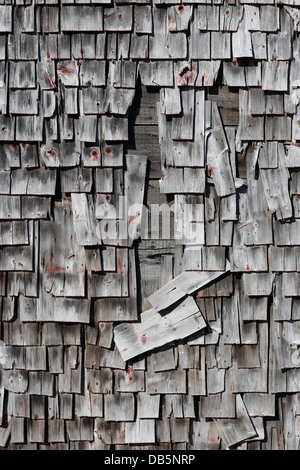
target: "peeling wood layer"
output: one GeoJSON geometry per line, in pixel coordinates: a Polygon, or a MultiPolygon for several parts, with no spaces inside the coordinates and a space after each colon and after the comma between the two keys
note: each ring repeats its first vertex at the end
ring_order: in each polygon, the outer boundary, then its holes
{"type": "Polygon", "coordinates": [[[0,448],[15,450],[218,450],[225,449],[270,450],[299,450],[300,342],[300,115],[300,9],[298,0],[124,0],[34,0],[1,1],[0,13],[0,448]]]}

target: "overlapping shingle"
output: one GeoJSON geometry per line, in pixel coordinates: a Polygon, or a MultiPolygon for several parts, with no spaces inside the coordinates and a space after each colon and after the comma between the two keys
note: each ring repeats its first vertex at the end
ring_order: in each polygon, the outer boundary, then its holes
{"type": "Polygon", "coordinates": [[[140,0],[32,1],[0,1],[0,341],[0,446],[12,449],[152,449],[299,449],[299,343],[300,296],[299,251],[300,240],[299,125],[299,39],[300,9],[297,0],[186,0],[140,0]],[[168,218],[174,221],[173,231],[161,231],[155,224],[168,218]]]}

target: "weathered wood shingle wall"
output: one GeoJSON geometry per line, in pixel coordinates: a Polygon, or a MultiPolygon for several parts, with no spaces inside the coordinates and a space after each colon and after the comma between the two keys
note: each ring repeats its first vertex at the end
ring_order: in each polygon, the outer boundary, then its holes
{"type": "Polygon", "coordinates": [[[300,345],[300,172],[300,93],[300,9],[298,0],[121,0],[114,2],[107,0],[0,0],[0,446],[4,449],[102,449],[299,449],[300,345]],[[173,226],[169,237],[156,224],[161,204],[170,205],[173,226]],[[127,229],[142,234],[142,239],[132,240],[127,229]],[[152,234],[145,235],[147,216],[152,234]],[[187,227],[196,235],[191,241],[187,227]],[[135,212],[125,212],[129,208],[136,204],[135,212]]]}

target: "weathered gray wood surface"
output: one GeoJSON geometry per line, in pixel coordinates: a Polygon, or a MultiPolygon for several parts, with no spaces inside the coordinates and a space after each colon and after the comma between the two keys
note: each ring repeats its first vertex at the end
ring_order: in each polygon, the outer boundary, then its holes
{"type": "Polygon", "coordinates": [[[116,2],[91,0],[0,1],[0,341],[0,433],[0,447],[15,450],[161,450],[243,449],[252,450],[299,449],[299,394],[300,244],[299,75],[300,71],[299,6],[297,0],[186,0],[120,0],[116,2]],[[126,201],[133,212],[126,213],[126,201]]]}
{"type": "Polygon", "coordinates": [[[178,305],[172,308],[162,316],[153,309],[148,310],[142,313],[141,318],[141,322],[130,325],[124,324],[117,326],[114,331],[115,339],[116,344],[124,360],[128,360],[145,352],[159,347],[176,340],[184,338],[206,327],[206,324],[200,311],[195,301],[190,297],[183,299],[178,305]]]}

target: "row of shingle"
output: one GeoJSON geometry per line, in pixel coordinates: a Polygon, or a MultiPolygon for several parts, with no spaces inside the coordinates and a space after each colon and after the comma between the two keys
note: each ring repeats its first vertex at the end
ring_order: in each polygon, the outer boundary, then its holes
{"type": "MultiPolygon", "coordinates": [[[[111,1],[102,2],[102,6],[83,6],[83,1],[80,6],[64,5],[63,1],[61,8],[52,5],[40,7],[37,11],[42,14],[37,16],[37,22],[35,22],[35,5],[41,5],[43,2],[36,2],[30,6],[21,7],[1,6],[2,18],[2,32],[11,32],[14,25],[19,26],[22,32],[34,32],[36,26],[47,33],[82,31],[133,31],[137,33],[152,34],[152,26],[151,9],[156,7],[152,5],[147,5],[148,2],[124,2],[128,5],[122,5],[117,1],[115,6],[110,7],[111,1]],[[129,3],[140,3],[133,6],[129,3]],[[88,20],[90,27],[86,26],[88,20]]],[[[198,6],[198,1],[176,5],[176,1],[168,3],[165,10],[161,7],[160,11],[168,11],[167,21],[166,25],[169,31],[187,31],[194,8],[196,13],[199,29],[215,31],[237,31],[241,22],[245,19],[245,26],[248,31],[277,32],[280,28],[280,19],[281,9],[269,3],[260,2],[256,7],[254,1],[251,6],[247,4],[252,2],[245,2],[241,5],[236,5],[221,1],[215,2],[208,1],[208,6],[202,0],[198,6]]],[[[286,10],[296,23],[296,14],[298,10],[287,7],[286,10]]]]}
{"type": "MultiPolygon", "coordinates": [[[[297,447],[298,406],[291,410],[276,394],[290,394],[297,403],[299,388],[298,369],[299,270],[297,254],[299,243],[298,219],[290,221],[291,204],[282,205],[289,190],[281,146],[270,145],[259,153],[259,176],[264,175],[264,187],[258,185],[256,159],[247,152],[247,170],[248,194],[238,190],[238,206],[234,187],[223,187],[214,168],[211,149],[209,156],[209,185],[205,180],[204,168],[191,168],[184,157],[196,142],[188,125],[196,116],[174,119],[173,133],[192,145],[182,148],[176,140],[176,163],[167,161],[172,171],[166,193],[188,192],[186,201],[200,202],[188,194],[201,184],[200,194],[204,194],[205,227],[202,219],[197,220],[200,244],[213,245],[184,252],[185,269],[224,269],[227,245],[233,272],[243,272],[242,279],[215,284],[198,293],[197,301],[211,328],[210,334],[189,338],[174,347],[169,346],[125,364],[112,338],[113,321],[137,321],[134,251],[124,248],[100,250],[95,246],[99,241],[93,230],[93,205],[79,184],[80,194],[72,194],[74,230],[69,209],[54,211],[53,220],[21,226],[10,222],[4,240],[18,241],[20,246],[4,246],[1,259],[7,273],[1,274],[2,310],[2,336],[9,349],[9,362],[3,376],[9,408],[9,420],[1,428],[1,445],[18,443],[33,443],[62,442],[64,446],[106,448],[112,444],[122,448],[124,442],[139,445],[175,442],[184,447],[219,447],[220,437],[225,447],[255,437],[260,442],[267,437],[276,448],[274,406],[281,406],[288,415],[280,435],[286,439],[285,447],[297,447]],[[86,323],[86,346],[82,341],[84,329],[72,322],[86,323]],[[273,201],[270,192],[276,185],[282,189],[273,201]],[[252,246],[273,244],[273,226],[278,247],[252,246]],[[276,210],[276,219],[268,212],[276,210]],[[21,268],[28,272],[11,272],[21,268]],[[18,300],[9,297],[21,295],[18,300]]],[[[63,187],[68,182],[73,193],[75,179],[84,173],[75,167],[64,181],[67,171],[41,170],[34,157],[30,160],[33,170],[20,169],[20,149],[4,146],[4,155],[14,168],[9,176],[9,189],[15,186],[22,197],[5,195],[7,205],[37,203],[43,198],[48,208],[51,200],[40,176],[60,174],[63,187]],[[24,196],[40,191],[39,196],[24,196]]],[[[46,166],[74,166],[79,164],[81,131],[72,134],[76,142],[55,143],[61,128],[67,138],[74,122],[71,118],[64,126],[46,123],[46,144],[41,153],[46,166]]],[[[72,111],[83,111],[73,101],[77,86],[81,85],[75,61],[58,64],[49,62],[49,77],[58,75],[63,84],[75,88],[65,92],[72,111]]],[[[262,139],[263,119],[253,132],[250,110],[244,107],[250,99],[242,89],[240,97],[248,118],[241,117],[240,140],[262,139]]],[[[100,190],[106,188],[102,196],[113,198],[121,192],[123,169],[114,170],[114,183],[119,182],[118,191],[112,184],[112,169],[98,172],[100,190]]],[[[18,133],[9,135],[23,142],[21,124],[34,126],[27,130],[28,140],[41,140],[41,126],[31,118],[16,116],[18,133]]],[[[139,65],[143,83],[162,85],[157,79],[160,62],[139,65]]],[[[38,44],[36,35],[24,34],[11,59],[31,59],[27,51],[23,56],[22,48],[28,40],[38,44]]],[[[86,161],[100,163],[99,154],[106,155],[107,145],[87,147],[86,161]]],[[[175,51],[182,50],[173,38],[186,39],[186,34],[169,32],[164,19],[161,30],[164,37],[169,34],[171,48],[175,51]]],[[[282,86],[277,77],[285,63],[273,61],[270,67],[275,90],[282,86]]],[[[140,191],[138,179],[144,177],[138,172],[128,183],[133,202],[140,191]]],[[[162,78],[172,77],[165,86],[173,86],[173,64],[161,62],[162,78]]],[[[108,118],[105,127],[111,138],[117,138],[111,128],[128,121],[108,118]]],[[[77,15],[65,20],[69,30],[85,27],[77,15]]],[[[281,115],[278,123],[283,124],[282,139],[290,135],[291,120],[281,115]]],[[[298,196],[297,173],[293,169],[290,195],[298,196]]],[[[241,168],[228,156],[232,177],[236,178],[241,168]]],[[[123,164],[122,151],[117,144],[109,149],[117,155],[118,166],[123,164]]],[[[275,27],[278,10],[261,8],[270,14],[271,28],[275,27]]],[[[171,58],[151,41],[153,53],[163,58],[171,58]]],[[[236,134],[226,130],[221,137],[232,144],[236,134]]],[[[273,46],[272,40],[253,31],[251,38],[265,37],[263,45],[273,46]]],[[[204,147],[200,149],[196,166],[204,166],[204,147]]],[[[180,93],[180,103],[186,104],[193,93],[180,93]]],[[[89,128],[95,129],[96,119],[83,117],[89,128]]],[[[123,55],[128,50],[124,37],[118,42],[123,55]]],[[[279,135],[270,121],[270,136],[277,141],[279,135]]],[[[56,187],[50,177],[46,181],[54,195],[56,187]]],[[[113,16],[107,21],[120,26],[121,19],[113,16]]],[[[176,204],[181,207],[186,199],[175,195],[176,204]]],[[[194,22],[198,36],[209,37],[210,33],[202,33],[194,22]]],[[[124,69],[120,79],[128,81],[128,69],[124,69]]],[[[171,99],[169,95],[164,111],[167,117],[171,99]]],[[[51,37],[64,38],[69,36],[50,35],[45,42],[51,43],[51,37]]],[[[186,16],[178,28],[186,30],[186,16]]],[[[220,65],[208,62],[215,73],[220,65]]],[[[130,88],[135,86],[135,75],[130,77],[130,88]]],[[[205,92],[197,90],[198,104],[205,92]]],[[[9,119],[2,118],[3,127],[9,127],[9,119]]],[[[218,14],[217,9],[206,8],[209,14],[218,14]]],[[[129,18],[124,27],[130,23],[130,8],[125,7],[129,18]]],[[[162,20],[159,16],[154,19],[154,27],[162,20]]],[[[122,128],[117,139],[125,140],[122,128]]],[[[169,26],[177,28],[174,16],[169,26]]],[[[191,75],[184,84],[194,84],[191,75]]],[[[278,45],[287,41],[279,35],[278,45]]],[[[143,36],[148,46],[148,29],[143,36]]],[[[220,34],[213,30],[213,42],[220,34]]],[[[83,42],[92,36],[78,36],[83,42]]],[[[52,78],[45,89],[51,91],[52,78]]],[[[170,8],[174,15],[181,10],[170,8]]],[[[211,139],[216,144],[218,134],[211,139]]]]}
{"type": "MultiPolygon", "coordinates": [[[[188,37],[185,32],[169,33],[162,38],[164,47],[153,42],[156,37],[143,34],[133,34],[118,32],[117,27],[114,32],[109,32],[94,34],[83,34],[75,33],[69,36],[56,34],[46,35],[41,35],[38,41],[38,35],[26,33],[17,33],[8,37],[8,42],[3,34],[1,38],[0,56],[1,60],[5,60],[6,47],[7,43],[7,53],[10,60],[38,60],[38,48],[39,42],[44,63],[48,59],[68,59],[73,56],[77,59],[101,59],[106,58],[112,60],[120,59],[167,60],[216,60],[251,59],[264,61],[269,60],[289,61],[291,57],[290,55],[293,42],[289,36],[284,37],[285,43],[281,44],[279,33],[273,33],[250,32],[247,44],[234,36],[239,33],[211,31],[201,31],[197,29],[188,37]]],[[[294,45],[297,46],[298,42],[296,38],[294,45]]]]}
{"type": "MultiPolygon", "coordinates": [[[[125,99],[127,94],[129,103],[132,91],[135,87],[137,77],[139,73],[143,85],[160,87],[205,86],[213,86],[215,80],[220,69],[220,61],[201,60],[165,62],[161,61],[109,61],[107,65],[104,60],[97,60],[87,58],[79,61],[71,60],[55,61],[48,61],[46,65],[40,62],[36,65],[34,61],[10,61],[10,73],[7,72],[5,61],[0,62],[2,82],[2,90],[6,91],[9,87],[9,93],[17,96],[18,93],[29,101],[41,101],[46,117],[50,117],[56,109],[56,86],[59,82],[67,88],[62,90],[67,114],[78,114],[78,94],[74,87],[82,88],[84,102],[88,99],[90,93],[99,94],[99,99],[102,103],[101,108],[90,113],[95,114],[106,112],[110,101],[116,101],[122,97],[116,94],[122,92],[125,99]],[[44,79],[47,72],[49,81],[44,79]],[[87,90],[91,86],[96,90],[87,90]],[[106,78],[106,68],[109,74],[106,78]],[[107,92],[102,88],[107,86],[107,92]],[[38,94],[38,88],[42,93],[38,94]],[[75,101],[72,106],[71,100],[75,101]]],[[[260,94],[264,100],[264,92],[276,91],[279,96],[282,92],[287,92],[290,84],[294,88],[298,87],[297,77],[298,61],[291,62],[291,74],[289,78],[289,61],[274,61],[247,64],[223,61],[224,84],[235,87],[243,87],[247,85],[253,89],[253,99],[260,94]]],[[[36,111],[24,113],[21,106],[19,114],[36,114],[36,111]]],[[[6,97],[3,93],[1,106],[6,102],[6,97]]],[[[261,112],[253,110],[256,115],[261,112]]],[[[87,106],[83,112],[87,114],[87,106]]],[[[13,96],[10,103],[13,104],[13,96]]],[[[114,113],[119,114],[115,109],[114,113]]]]}
{"type": "MultiPolygon", "coordinates": [[[[93,4],[106,5],[111,3],[111,0],[0,0],[1,5],[20,5],[28,6],[33,4],[40,5],[55,5],[59,3],[68,5],[77,4],[84,5],[93,4]]],[[[260,0],[187,0],[185,4],[194,4],[223,5],[224,3],[228,5],[233,5],[237,4],[246,5],[250,4],[255,5],[293,5],[297,6],[297,0],[268,0],[264,1],[260,0]]],[[[116,0],[115,4],[147,4],[151,3],[151,0],[116,0]]],[[[171,5],[181,4],[180,0],[156,0],[152,3],[156,4],[171,5]]]]}
{"type": "MultiPolygon", "coordinates": [[[[177,225],[177,239],[179,243],[184,241],[188,245],[196,243],[217,248],[220,244],[224,247],[230,247],[234,236],[234,243],[243,244],[243,249],[230,248],[231,255],[235,262],[236,270],[241,271],[249,270],[249,266],[256,271],[266,271],[268,266],[267,261],[267,247],[258,247],[263,243],[267,245],[275,244],[279,247],[299,245],[299,219],[298,194],[292,198],[291,208],[293,212],[286,221],[273,220],[268,211],[267,204],[261,214],[257,216],[255,220],[244,220],[237,222],[222,220],[218,207],[213,219],[209,219],[209,210],[216,199],[207,200],[204,207],[207,212],[205,220],[199,221],[197,233],[190,227],[191,232],[184,231],[181,218],[177,225]],[[250,232],[255,222],[255,233],[250,232]]],[[[1,220],[7,222],[3,229],[3,237],[8,240],[12,237],[18,239],[17,231],[24,232],[20,224],[11,221],[20,221],[20,219],[46,219],[50,212],[50,197],[40,195],[37,189],[27,192],[27,196],[10,195],[1,195],[1,220]],[[15,235],[10,236],[11,230],[15,235]]],[[[199,251],[189,248],[186,252],[185,262],[187,269],[196,269],[200,266],[210,266],[214,268],[224,265],[225,254],[216,250],[215,254],[210,250],[210,260],[205,259],[205,250],[199,251]]],[[[104,218],[103,209],[117,211],[112,213],[112,220],[118,219],[119,195],[107,192],[103,192],[100,188],[100,192],[95,200],[98,210],[91,213],[95,222],[104,218]]],[[[85,242],[83,237],[80,244],[91,245],[96,243],[85,242]]],[[[180,206],[175,206],[175,210],[180,216],[180,206]]],[[[121,238],[117,236],[116,240],[121,242],[121,238]]],[[[66,185],[61,187],[66,190],[66,185]]],[[[74,172],[70,170],[72,176],[74,172]]]]}
{"type": "MultiPolygon", "coordinates": [[[[200,417],[204,422],[206,418],[221,420],[217,424],[226,426],[228,420],[236,420],[236,394],[241,390],[246,410],[252,418],[260,417],[260,423],[252,420],[255,427],[254,435],[259,442],[265,440],[265,433],[259,433],[266,419],[270,420],[276,416],[275,407],[278,399],[273,394],[267,393],[261,379],[266,373],[266,369],[259,366],[261,356],[255,352],[255,346],[248,345],[233,353],[233,361],[238,361],[234,368],[225,371],[219,364],[216,370],[214,357],[218,357],[224,365],[227,358],[231,363],[231,354],[223,343],[221,352],[211,346],[206,346],[207,370],[203,370],[203,360],[201,369],[191,369],[187,372],[190,394],[186,395],[187,391],[184,378],[187,373],[183,370],[172,371],[164,373],[157,372],[152,375],[147,372],[150,387],[149,392],[155,395],[145,394],[141,382],[144,372],[128,368],[127,371],[115,371],[117,388],[121,388],[120,392],[103,396],[101,391],[105,383],[106,393],[112,383],[112,371],[108,369],[94,370],[87,370],[87,383],[91,390],[82,393],[78,380],[80,375],[75,367],[62,381],[58,378],[58,390],[62,386],[63,394],[53,394],[54,375],[43,372],[8,371],[4,373],[4,386],[9,391],[8,400],[9,422],[16,420],[11,431],[11,443],[22,443],[26,441],[22,428],[23,422],[18,418],[30,418],[41,423],[28,421],[28,425],[41,430],[40,436],[27,433],[27,442],[40,442],[96,441],[93,433],[81,434],[77,428],[83,418],[100,418],[100,434],[106,444],[119,444],[117,428],[127,428],[125,442],[140,444],[170,442],[170,434],[167,439],[161,435],[161,419],[167,428],[171,424],[168,418],[175,419],[171,442],[186,442],[188,446],[197,440],[194,428],[191,436],[186,432],[182,432],[181,425],[188,426],[189,419],[200,417]],[[47,416],[54,431],[46,436],[43,432],[47,416]],[[228,373],[233,381],[234,394],[227,388],[224,392],[225,383],[228,383],[228,373]],[[134,428],[140,426],[145,429],[138,434],[132,433],[134,428]],[[48,413],[46,408],[45,397],[48,397],[48,413]],[[206,386],[213,394],[205,396],[207,392],[206,386]],[[29,393],[25,392],[24,387],[29,386],[29,393]],[[137,409],[138,419],[133,418],[137,409]],[[193,395],[196,395],[195,409],[193,395]],[[159,394],[166,395],[160,399],[159,394]],[[107,433],[110,428],[110,439],[107,433]],[[151,431],[146,429],[149,424],[151,431]],[[136,395],[136,405],[133,391],[136,395]]],[[[273,392],[294,392],[291,396],[294,401],[293,419],[297,421],[298,410],[297,405],[299,392],[295,372],[291,369],[283,374],[278,371],[271,370],[271,388],[275,387],[273,392]],[[283,375],[279,381],[273,377],[279,374],[283,375]],[[285,389],[282,379],[287,380],[285,389]]],[[[208,437],[206,433],[202,438],[206,446],[208,437]]],[[[71,356],[76,360],[77,354],[74,349],[71,356]]],[[[205,353],[202,347],[201,356],[205,353]]],[[[93,427],[93,419],[89,424],[93,427]]],[[[32,352],[32,346],[27,351],[32,352]]]]}

